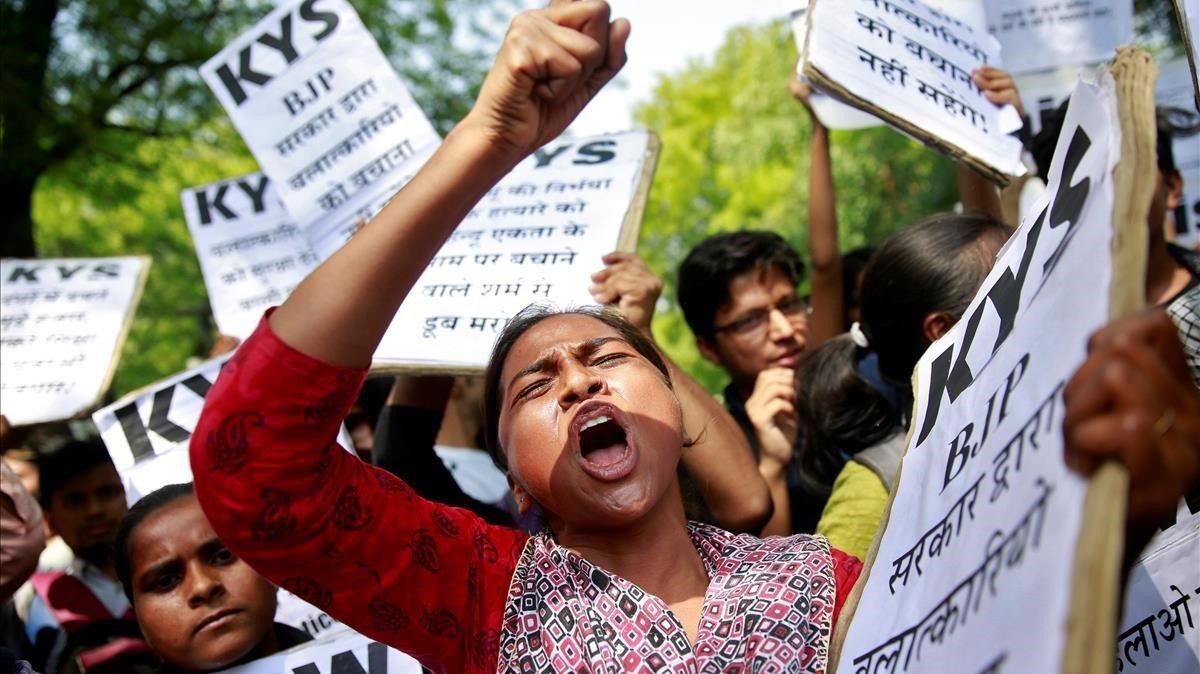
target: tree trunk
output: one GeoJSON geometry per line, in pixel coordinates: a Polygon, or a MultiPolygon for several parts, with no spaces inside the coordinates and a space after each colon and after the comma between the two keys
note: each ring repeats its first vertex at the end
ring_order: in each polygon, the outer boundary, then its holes
{"type": "Polygon", "coordinates": [[[33,193],[36,177],[20,177],[4,175],[0,179],[0,191],[7,195],[7,205],[3,235],[0,239],[0,257],[15,257],[29,258],[37,256],[33,236],[32,205],[33,193]]]}
{"type": "Polygon", "coordinates": [[[57,0],[35,0],[18,5],[5,2],[0,13],[0,60],[5,64],[0,74],[0,89],[5,92],[0,98],[0,115],[4,120],[4,132],[0,139],[0,190],[7,195],[7,210],[3,218],[4,230],[0,245],[0,257],[33,257],[36,253],[33,234],[32,199],[37,179],[48,167],[54,149],[39,145],[39,127],[45,123],[45,84],[47,64],[52,43],[52,28],[60,6],[57,0]]]}

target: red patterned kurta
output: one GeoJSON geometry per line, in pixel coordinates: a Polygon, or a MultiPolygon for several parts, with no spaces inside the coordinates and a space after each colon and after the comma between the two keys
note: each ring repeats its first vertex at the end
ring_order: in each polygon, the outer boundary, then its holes
{"type": "MultiPolygon", "coordinates": [[[[423,500],[398,478],[358,460],[335,443],[339,425],[354,402],[366,372],[329,365],[298,352],[279,340],[264,321],[231,359],[207,397],[206,406],[190,445],[198,499],[221,540],[263,575],[364,634],[412,655],[435,672],[497,672],[505,617],[520,612],[528,629],[504,631],[505,643],[539,632],[537,643],[552,645],[572,638],[586,650],[611,649],[619,659],[632,650],[648,657],[650,639],[673,643],[684,665],[670,660],[668,671],[790,671],[819,671],[826,656],[809,654],[827,642],[829,626],[862,567],[858,561],[806,536],[762,541],[700,525],[690,529],[711,577],[697,645],[693,650],[677,620],[654,620],[654,611],[665,612],[661,601],[617,577],[597,569],[587,580],[636,598],[637,606],[621,605],[638,633],[596,631],[585,637],[576,621],[564,628],[539,619],[536,607],[552,579],[531,561],[561,560],[558,575],[591,565],[542,534],[531,540],[523,532],[488,524],[470,512],[423,500]],[[763,634],[756,630],[765,616],[777,623],[763,634]],[[529,588],[510,596],[510,588],[529,588]]],[[[571,613],[595,611],[605,594],[586,591],[574,597],[571,613]]],[[[598,661],[583,653],[571,666],[587,672],[598,661]]],[[[611,671],[629,669],[609,661],[611,671]]]]}

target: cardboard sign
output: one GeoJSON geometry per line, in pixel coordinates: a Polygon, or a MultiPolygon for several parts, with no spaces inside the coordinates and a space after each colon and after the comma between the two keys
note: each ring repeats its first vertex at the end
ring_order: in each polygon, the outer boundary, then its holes
{"type": "Polygon", "coordinates": [[[513,315],[530,304],[542,303],[562,308],[594,304],[588,289],[590,275],[602,267],[601,256],[615,250],[633,250],[659,147],[656,138],[644,132],[627,133],[554,141],[524,160],[477,204],[438,252],[405,300],[375,355],[376,367],[476,373],[484,368],[496,337],[513,315]]]}
{"type": "Polygon", "coordinates": [[[314,242],[335,232],[352,233],[355,221],[366,218],[393,194],[441,141],[347,0],[292,0],[279,6],[201,67],[201,75],[225,108],[266,175],[272,179],[289,212],[314,242]]]}
{"type": "Polygon", "coordinates": [[[1133,0],[1074,0],[1068,3],[1057,0],[987,0],[984,4],[988,19],[988,29],[1000,42],[1008,69],[1013,73],[1023,73],[1074,65],[1093,64],[1110,59],[1116,47],[1128,43],[1133,37],[1133,0]]]}
{"type": "Polygon", "coordinates": [[[1181,502],[1175,517],[1150,542],[1130,572],[1117,642],[1116,672],[1200,672],[1200,493],[1194,493],[1181,502]]]}
{"type": "Polygon", "coordinates": [[[0,394],[3,398],[3,412],[14,426],[69,418],[94,406],[108,389],[150,267],[150,258],[144,257],[0,260],[0,324],[4,330],[0,342],[0,394]]]}
{"type": "Polygon", "coordinates": [[[267,308],[281,303],[318,263],[318,258],[287,212],[272,182],[260,172],[186,190],[181,195],[186,221],[193,238],[214,318],[221,333],[244,339],[252,333],[267,308]]]}
{"type": "Polygon", "coordinates": [[[905,133],[972,166],[1002,185],[1023,174],[1020,141],[1008,134],[1020,128],[1021,119],[1012,106],[998,107],[990,102],[972,80],[971,71],[985,64],[1000,66],[999,44],[979,27],[932,8],[918,0],[851,0],[847,2],[822,1],[810,3],[808,38],[804,60],[804,76],[825,93],[876,116],[905,133]]]}
{"type": "MultiPolygon", "coordinates": [[[[881,120],[873,116],[814,90],[809,98],[809,103],[818,119],[826,128],[836,130],[850,130],[875,127],[882,124],[881,120]]],[[[789,13],[793,37],[798,53],[802,55],[806,53],[808,0],[798,0],[789,4],[793,5],[789,13]]],[[[797,73],[803,78],[803,60],[797,62],[797,73]]]]}
{"type": "Polygon", "coordinates": [[[916,400],[909,442],[889,512],[905,515],[891,518],[876,545],[859,602],[871,609],[854,614],[845,637],[838,672],[906,672],[1060,671],[1066,654],[1068,616],[1072,611],[1074,566],[1089,483],[1066,469],[1062,459],[1063,387],[1085,357],[1088,337],[1110,319],[1110,299],[1102,290],[1114,282],[1114,264],[1109,255],[1114,235],[1114,168],[1122,148],[1113,82],[1106,72],[1102,85],[1078,85],[1050,171],[1051,181],[1033,216],[1025,220],[1011,238],[959,323],[924,354],[914,375],[916,400]]]}

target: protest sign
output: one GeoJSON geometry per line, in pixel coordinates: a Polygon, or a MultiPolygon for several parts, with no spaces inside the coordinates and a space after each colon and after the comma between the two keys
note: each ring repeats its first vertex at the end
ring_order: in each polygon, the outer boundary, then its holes
{"type": "Polygon", "coordinates": [[[94,412],[92,418],[125,486],[127,498],[131,503],[162,486],[192,481],[188,453],[188,442],[197,423],[206,397],[224,364],[233,354],[226,354],[164,380],[133,392],[114,403],[94,412]]]}
{"type": "Polygon", "coordinates": [[[989,0],[984,3],[988,19],[988,30],[999,40],[1008,70],[1017,74],[1066,66],[1098,63],[1110,59],[1116,47],[1130,41],[1133,36],[1133,0],[1075,0],[1069,3],[1058,0],[989,0]]]}
{"type": "Polygon", "coordinates": [[[441,140],[350,5],[344,0],[293,0],[282,4],[199,68],[202,76],[224,107],[266,175],[273,181],[290,214],[314,242],[335,232],[352,233],[354,222],[369,215],[391,196],[441,140]]]}
{"type": "Polygon", "coordinates": [[[423,670],[417,661],[402,653],[355,632],[347,630],[324,637],[320,640],[300,645],[284,652],[222,671],[227,674],[420,674],[423,670]]]}
{"type": "MultiPolygon", "coordinates": [[[[825,128],[837,130],[849,130],[874,127],[882,123],[879,119],[870,114],[852,107],[814,90],[808,100],[814,114],[825,128]]],[[[807,22],[808,0],[795,0],[789,10],[793,38],[799,54],[804,55],[807,36],[807,22]]],[[[803,77],[803,61],[798,61],[797,66],[797,74],[803,77]]]]}
{"type": "Polygon", "coordinates": [[[0,259],[0,323],[4,331],[0,343],[0,393],[3,412],[14,426],[69,418],[95,405],[108,389],[150,267],[149,257],[121,257],[117,258],[0,259]]]}
{"type": "Polygon", "coordinates": [[[1200,67],[1200,6],[1193,0],[1189,8],[1187,0],[1174,0],[1174,5],[1179,26],[1191,72],[1192,80],[1192,89],[1196,109],[1200,110],[1200,77],[1197,72],[1200,67]]]}
{"type": "Polygon", "coordinates": [[[809,25],[803,69],[805,78],[822,91],[874,115],[907,134],[970,165],[1002,185],[1023,174],[1020,141],[1009,134],[1022,126],[1014,107],[992,105],[972,80],[971,71],[985,64],[1000,66],[999,47],[993,37],[961,20],[914,0],[854,0],[839,2],[813,0],[809,7],[809,25]]]}
{"type": "MultiPolygon", "coordinates": [[[[889,520],[868,556],[867,569],[847,606],[866,605],[873,610],[842,619],[834,649],[839,672],[914,672],[1087,671],[1097,657],[1111,663],[1116,604],[1119,516],[1124,504],[1109,472],[1092,484],[1066,469],[1062,457],[1063,387],[1086,355],[1087,338],[1116,312],[1126,311],[1143,285],[1147,147],[1134,154],[1122,133],[1131,123],[1119,112],[1129,77],[1123,73],[1117,83],[1105,71],[1099,84],[1078,84],[1050,170],[1050,183],[1032,216],[1021,222],[958,324],[923,355],[914,376],[915,403],[908,447],[888,512],[905,514],[889,520]],[[1099,513],[1096,500],[1118,512],[1099,513]],[[1131,173],[1142,184],[1126,185],[1131,173]],[[1082,594],[1095,601],[1085,607],[1082,594]]],[[[1137,123],[1144,124],[1151,97],[1145,82],[1137,123]]]]}
{"type": "Polygon", "coordinates": [[[243,339],[252,333],[266,308],[281,303],[317,264],[318,258],[287,212],[273,184],[264,174],[256,173],[186,190],[181,195],[185,217],[194,242],[214,318],[221,333],[243,339]]]}
{"type": "Polygon", "coordinates": [[[1117,672],[1200,672],[1200,615],[1193,616],[1193,609],[1200,611],[1200,491],[1182,501],[1173,521],[1166,523],[1139,558],[1130,573],[1117,640],[1117,672]]]}
{"type": "MultiPolygon", "coordinates": [[[[192,480],[188,455],[188,443],[197,424],[207,395],[224,365],[234,355],[230,353],[207,361],[195,367],[130,393],[116,402],[94,412],[92,418],[125,486],[128,500],[132,502],[163,486],[192,480]]],[[[345,448],[353,448],[353,443],[343,427],[337,441],[345,448]]]]}
{"type": "Polygon", "coordinates": [[[641,131],[577,139],[561,139],[542,148],[522,162],[475,206],[438,252],[405,300],[375,355],[375,368],[429,372],[479,372],[485,366],[495,339],[511,317],[529,304],[542,303],[564,308],[594,304],[588,289],[591,274],[602,267],[601,256],[611,251],[634,249],[659,147],[656,137],[641,131]]]}
{"type": "MultiPolygon", "coordinates": [[[[1176,243],[1185,247],[1200,245],[1200,138],[1192,135],[1176,137],[1172,145],[1173,158],[1183,180],[1183,195],[1172,216],[1176,229],[1176,243]]],[[[1045,121],[1067,98],[1084,69],[1077,67],[1065,67],[1050,71],[1017,77],[1024,105],[1029,112],[1035,134],[1043,127],[1045,121]]],[[[1185,59],[1176,59],[1160,65],[1155,96],[1157,105],[1195,111],[1191,69],[1185,59]]]]}

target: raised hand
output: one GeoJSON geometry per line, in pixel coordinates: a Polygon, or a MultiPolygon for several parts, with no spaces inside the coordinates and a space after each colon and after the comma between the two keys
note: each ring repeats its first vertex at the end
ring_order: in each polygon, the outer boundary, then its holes
{"type": "Polygon", "coordinates": [[[610,7],[601,0],[552,0],[548,8],[523,12],[513,20],[497,57],[466,120],[482,132],[494,145],[503,149],[514,158],[522,158],[561,133],[608,81],[614,77],[626,61],[625,44],[630,32],[630,23],[623,19],[610,22],[610,7]]]}
{"type": "Polygon", "coordinates": [[[1012,104],[1023,118],[1025,113],[1016,84],[1013,78],[1007,71],[989,66],[984,66],[972,71],[972,79],[989,101],[999,106],[1012,104]]]}
{"type": "Polygon", "coordinates": [[[1064,420],[1065,458],[1069,467],[1088,475],[1103,461],[1118,460],[1130,473],[1130,489],[1127,515],[1127,546],[1132,555],[1141,550],[1162,521],[1173,515],[1181,497],[1200,486],[1200,393],[1191,381],[1174,325],[1163,311],[1154,310],[1113,322],[1094,335],[1089,343],[1089,356],[1065,388],[1066,411],[1064,420]]]}
{"type": "Polygon", "coordinates": [[[651,322],[657,301],[663,288],[663,283],[647,266],[642,258],[635,253],[614,252],[604,256],[601,260],[608,266],[591,276],[592,284],[588,289],[599,304],[615,304],[618,309],[632,325],[650,336],[651,322]]]}

